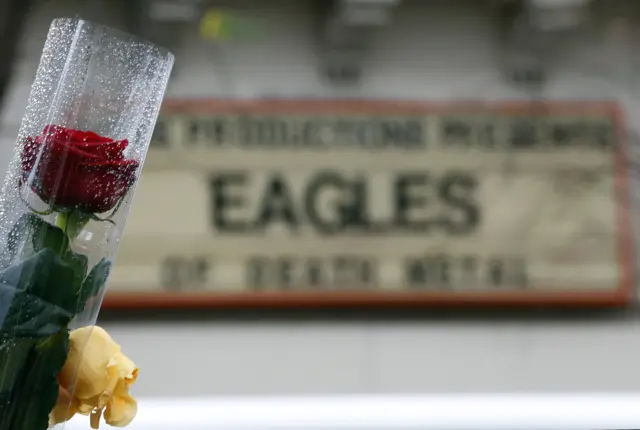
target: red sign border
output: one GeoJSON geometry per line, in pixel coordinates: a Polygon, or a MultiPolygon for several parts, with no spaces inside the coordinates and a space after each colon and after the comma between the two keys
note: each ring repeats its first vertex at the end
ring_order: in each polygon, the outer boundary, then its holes
{"type": "MultiPolygon", "coordinates": [[[[335,292],[257,292],[225,293],[119,292],[107,293],[103,302],[104,309],[155,309],[216,308],[222,309],[239,308],[292,308],[417,307],[484,307],[488,306],[555,307],[623,307],[635,301],[635,252],[630,217],[629,182],[625,150],[614,151],[615,194],[620,204],[617,211],[618,235],[618,260],[623,272],[617,289],[609,291],[572,291],[568,289],[557,292],[533,292],[511,291],[489,292],[445,292],[433,291],[381,292],[369,291],[335,292]]],[[[568,112],[590,112],[612,116],[615,122],[619,142],[626,144],[623,111],[615,101],[578,102],[536,101],[463,101],[436,103],[401,101],[342,100],[222,100],[218,99],[184,100],[166,100],[162,111],[174,114],[230,113],[273,114],[283,113],[336,114],[424,114],[445,112],[450,113],[480,109],[496,112],[507,112],[512,115],[528,114],[537,109],[546,114],[568,112]]]]}

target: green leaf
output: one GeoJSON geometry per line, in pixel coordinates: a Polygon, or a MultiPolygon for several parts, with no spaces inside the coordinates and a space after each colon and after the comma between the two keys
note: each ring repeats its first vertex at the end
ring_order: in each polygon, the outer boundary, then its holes
{"type": "Polygon", "coordinates": [[[6,429],[10,423],[11,416],[10,411],[11,405],[12,407],[11,400],[12,392],[8,391],[6,392],[0,392],[0,430],[6,429]]]}
{"type": "Polygon", "coordinates": [[[56,400],[58,387],[56,377],[64,363],[67,353],[65,336],[68,336],[68,326],[73,315],[67,311],[13,286],[0,283],[0,310],[2,314],[0,330],[0,368],[3,372],[0,378],[0,430],[46,430],[48,414],[56,400]],[[42,345],[47,346],[44,351],[42,345]],[[64,349],[61,353],[61,344],[64,349]]]}
{"type": "MultiPolygon", "coordinates": [[[[74,267],[62,259],[51,250],[45,248],[29,258],[18,264],[9,267],[0,274],[0,293],[3,288],[13,288],[20,291],[15,292],[14,302],[21,299],[19,292],[23,292],[32,297],[35,302],[41,301],[61,308],[74,315],[77,309],[77,288],[73,288],[77,282],[78,276],[74,267]]],[[[6,290],[3,294],[10,294],[6,290]]],[[[0,306],[0,316],[2,311],[0,306]]]]}
{"type": "Polygon", "coordinates": [[[44,430],[48,428],[48,415],[55,405],[59,392],[57,377],[66,360],[69,346],[69,335],[66,329],[45,339],[32,349],[26,361],[25,367],[20,379],[21,383],[15,385],[11,398],[11,404],[4,413],[11,419],[3,418],[0,430],[44,430]]]}
{"type": "Polygon", "coordinates": [[[75,292],[79,290],[87,274],[88,264],[88,257],[74,252],[69,248],[69,240],[60,228],[48,223],[36,215],[29,213],[20,217],[9,234],[8,247],[3,256],[4,260],[2,267],[6,267],[18,260],[27,258],[45,249],[49,249],[62,258],[75,272],[74,281],[66,287],[75,292]]]}
{"type": "Polygon", "coordinates": [[[48,415],[56,400],[58,393],[57,375],[66,360],[68,344],[68,327],[77,306],[77,297],[74,290],[68,288],[68,283],[72,283],[75,275],[74,270],[50,249],[44,249],[19,264],[11,266],[0,274],[0,365],[3,375],[0,379],[0,397],[6,401],[0,405],[0,430],[46,430],[48,423],[48,415]]]}
{"type": "Polygon", "coordinates": [[[22,215],[14,225],[8,235],[8,245],[12,251],[17,251],[18,247],[23,245],[27,238],[31,235],[33,231],[37,231],[45,222],[43,219],[32,213],[27,213],[22,215]]]}
{"type": "Polygon", "coordinates": [[[33,252],[32,241],[29,239],[33,228],[35,227],[34,223],[45,222],[33,214],[23,214],[13,226],[8,235],[6,240],[6,244],[1,256],[2,262],[2,266],[5,267],[15,261],[19,255],[29,254],[33,252]]]}
{"type": "Polygon", "coordinates": [[[70,251],[63,257],[63,261],[69,265],[74,272],[74,276],[73,281],[67,288],[73,290],[76,295],[81,288],[87,274],[88,266],[88,258],[84,255],[76,253],[70,251]]]}
{"type": "Polygon", "coordinates": [[[0,399],[5,399],[0,405],[0,430],[46,430],[48,425],[48,416],[57,398],[58,392],[57,376],[66,359],[68,347],[68,327],[77,307],[77,292],[68,286],[74,282],[76,275],[74,269],[51,249],[45,248],[19,264],[11,266],[0,274],[0,368],[4,374],[0,378],[0,399]]]}
{"type": "Polygon", "coordinates": [[[34,348],[37,343],[38,339],[29,339],[22,338],[9,341],[5,341],[0,346],[0,369],[2,369],[2,377],[0,377],[0,395],[11,391],[15,384],[18,377],[21,373],[24,367],[30,352],[34,348]]]}
{"type": "MultiPolygon", "coordinates": [[[[73,252],[69,246],[69,241],[64,232],[59,228],[43,221],[39,218],[40,223],[31,220],[32,225],[37,226],[32,229],[32,239],[33,249],[36,253],[45,249],[49,249],[53,251],[58,255],[73,269],[75,274],[73,282],[69,284],[67,288],[77,291],[80,287],[87,274],[88,264],[88,258],[84,255],[73,252]]],[[[80,222],[74,216],[73,218],[73,211],[69,217],[69,221],[80,222]]]]}
{"type": "Polygon", "coordinates": [[[2,262],[5,267],[20,258],[25,258],[33,254],[42,249],[47,248],[54,250],[59,254],[63,254],[68,248],[68,240],[61,229],[50,224],[38,216],[32,213],[27,213],[22,215],[14,225],[8,235],[6,247],[2,255],[2,262]]]}
{"type": "Polygon", "coordinates": [[[63,231],[59,228],[40,219],[41,223],[37,225],[37,228],[34,228],[32,232],[32,242],[34,251],[37,252],[43,249],[49,249],[55,252],[59,255],[62,255],[68,251],[69,243],[63,231]]]}
{"type": "Polygon", "coordinates": [[[79,293],[79,309],[83,309],[88,300],[98,295],[101,289],[106,283],[108,277],[112,266],[111,262],[103,258],[94,266],[85,280],[79,293]]]}
{"type": "Polygon", "coordinates": [[[91,218],[92,214],[88,214],[84,212],[78,210],[74,210],[66,214],[66,225],[65,229],[66,233],[70,240],[75,239],[85,226],[91,218]]]}
{"type": "MultiPolygon", "coordinates": [[[[74,253],[70,248],[67,236],[61,229],[48,223],[34,214],[25,214],[16,223],[9,234],[5,251],[2,255],[4,269],[0,274],[0,372],[0,430],[47,430],[49,413],[55,404],[58,394],[57,376],[65,362],[68,352],[68,324],[87,299],[83,297],[88,261],[86,256],[74,253]]],[[[93,271],[92,281],[86,284],[88,288],[99,282],[104,265],[101,261],[93,271]]]]}
{"type": "Polygon", "coordinates": [[[49,336],[57,332],[62,328],[67,326],[73,316],[72,312],[48,302],[23,290],[17,290],[15,287],[0,283],[0,297],[2,301],[0,305],[0,311],[5,317],[0,321],[0,344],[4,344],[19,338],[36,338],[49,336]],[[5,302],[6,297],[11,297],[10,302],[5,302]]]}

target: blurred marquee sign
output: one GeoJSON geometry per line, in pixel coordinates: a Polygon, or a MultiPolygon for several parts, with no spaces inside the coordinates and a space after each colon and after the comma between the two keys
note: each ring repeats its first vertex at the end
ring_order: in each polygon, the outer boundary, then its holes
{"type": "Polygon", "coordinates": [[[249,18],[232,12],[214,8],[210,8],[204,12],[199,24],[199,33],[202,39],[210,41],[223,42],[231,40],[246,39],[254,39],[264,35],[264,23],[260,20],[249,18]]]}
{"type": "Polygon", "coordinates": [[[614,103],[493,103],[431,104],[387,102],[268,101],[250,102],[214,101],[170,101],[165,104],[147,159],[105,303],[107,307],[305,306],[521,304],[526,305],[623,305],[632,299],[634,278],[621,113],[614,103]]]}

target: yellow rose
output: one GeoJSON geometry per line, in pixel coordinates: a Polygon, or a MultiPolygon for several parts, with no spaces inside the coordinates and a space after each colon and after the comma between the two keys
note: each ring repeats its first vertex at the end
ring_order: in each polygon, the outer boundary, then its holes
{"type": "Polygon", "coordinates": [[[91,428],[99,429],[99,422],[103,414],[107,424],[118,427],[125,427],[133,420],[137,411],[137,402],[129,393],[129,388],[137,379],[138,370],[133,362],[123,355],[120,348],[103,328],[96,326],[89,326],[71,332],[69,353],[65,364],[58,377],[60,385],[60,394],[56,405],[50,415],[50,426],[66,421],[78,413],[90,416],[91,428]]]}

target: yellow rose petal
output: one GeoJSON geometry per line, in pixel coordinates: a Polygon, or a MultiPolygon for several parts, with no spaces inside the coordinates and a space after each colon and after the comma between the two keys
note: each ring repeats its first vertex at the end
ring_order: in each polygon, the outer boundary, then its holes
{"type": "Polygon", "coordinates": [[[135,418],[137,411],[137,402],[133,397],[128,394],[124,396],[114,396],[107,405],[104,415],[106,423],[115,427],[124,427],[131,423],[131,421],[135,418]]]}
{"type": "Polygon", "coordinates": [[[61,385],[65,387],[71,387],[75,380],[74,396],[81,398],[90,398],[103,392],[109,383],[107,371],[107,366],[111,359],[120,352],[120,347],[115,343],[104,329],[96,327],[87,327],[72,331],[70,335],[70,348],[66,363],[58,377],[61,385]]]}
{"type": "Polygon", "coordinates": [[[102,410],[95,410],[90,416],[90,424],[92,429],[99,429],[99,426],[100,420],[102,416],[102,410]]]}
{"type": "Polygon", "coordinates": [[[96,404],[90,404],[84,403],[80,405],[77,412],[83,415],[90,415],[95,408],[96,408],[96,404]]]}
{"type": "Polygon", "coordinates": [[[98,429],[103,414],[107,424],[117,427],[127,426],[134,418],[137,412],[137,402],[129,393],[129,388],[137,379],[138,369],[132,361],[122,353],[119,345],[115,343],[106,331],[99,327],[88,327],[70,332],[70,351],[65,364],[58,378],[63,391],[73,393],[72,399],[61,399],[49,418],[53,424],[68,420],[76,413],[90,416],[90,424],[93,429],[98,429]],[[71,408],[65,407],[71,403],[71,408]]]}
{"type": "Polygon", "coordinates": [[[78,400],[70,395],[66,390],[60,387],[59,394],[56,404],[50,414],[49,421],[49,426],[51,427],[55,425],[66,421],[72,418],[78,411],[80,404],[78,400]]]}
{"type": "Polygon", "coordinates": [[[120,352],[118,352],[114,358],[114,360],[117,364],[120,371],[120,376],[123,378],[132,379],[134,382],[137,375],[137,369],[133,361],[120,352]]]}

